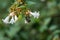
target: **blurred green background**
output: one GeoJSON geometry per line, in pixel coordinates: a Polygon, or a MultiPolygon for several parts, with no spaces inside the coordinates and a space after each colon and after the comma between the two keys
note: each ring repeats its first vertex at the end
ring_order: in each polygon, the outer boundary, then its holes
{"type": "Polygon", "coordinates": [[[39,11],[40,12],[40,16],[39,19],[34,19],[32,16],[31,21],[29,24],[25,24],[24,22],[24,18],[19,19],[15,24],[4,24],[2,21],[2,19],[6,17],[9,13],[8,9],[10,9],[8,8],[12,6],[10,5],[14,5],[12,4],[16,1],[14,0],[0,0],[0,40],[60,40],[60,0],[23,0],[26,2],[30,4],[34,4],[30,6],[29,5],[30,10],[35,11],[39,11]]]}

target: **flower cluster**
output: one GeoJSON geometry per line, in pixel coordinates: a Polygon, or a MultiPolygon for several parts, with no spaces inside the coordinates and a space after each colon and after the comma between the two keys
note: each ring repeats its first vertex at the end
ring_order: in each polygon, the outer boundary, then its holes
{"type": "Polygon", "coordinates": [[[28,15],[29,13],[29,16],[26,16],[26,18],[25,23],[29,23],[30,22],[30,18],[29,20],[30,16],[32,16],[33,16],[33,17],[38,19],[40,14],[38,14],[40,13],[35,11],[35,12],[28,11],[26,14],[28,15]]]}
{"type": "Polygon", "coordinates": [[[14,13],[13,11],[12,13],[11,13],[4,19],[2,19],[3,22],[7,24],[11,24],[10,23],[12,24],[16,22],[18,18],[14,13]],[[9,18],[11,17],[11,19],[9,18]],[[10,22],[9,20],[10,19],[10,22]]]}
{"type": "MultiPolygon", "coordinates": [[[[17,3],[16,1],[14,5],[10,7],[10,12],[9,10],[10,14],[4,19],[2,19],[3,22],[7,24],[13,24],[18,20],[18,16],[21,15],[21,12],[26,9],[21,9],[23,8],[19,7],[26,4],[22,4],[24,3],[20,0],[17,0],[17,3]],[[18,4],[19,2],[19,5],[18,4]]],[[[25,19],[25,23],[29,23],[31,21],[30,18],[32,16],[35,18],[39,18],[39,14],[40,16],[39,12],[34,11],[36,12],[31,12],[31,11],[27,9],[27,11],[24,11],[25,19]]]]}

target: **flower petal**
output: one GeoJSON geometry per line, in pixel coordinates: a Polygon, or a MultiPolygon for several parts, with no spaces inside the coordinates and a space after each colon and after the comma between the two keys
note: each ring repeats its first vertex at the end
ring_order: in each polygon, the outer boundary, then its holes
{"type": "Polygon", "coordinates": [[[18,19],[18,18],[15,14],[15,23],[18,19]]]}
{"type": "Polygon", "coordinates": [[[15,24],[15,21],[12,15],[12,18],[9,23],[13,24],[14,22],[15,24]]]}
{"type": "Polygon", "coordinates": [[[7,24],[9,23],[9,20],[10,16],[8,16],[4,19],[2,19],[3,22],[7,24]]]}
{"type": "Polygon", "coordinates": [[[25,19],[25,23],[27,24],[28,23],[25,19]]]}
{"type": "Polygon", "coordinates": [[[33,18],[38,18],[40,14],[38,13],[40,12],[38,12],[34,11],[36,12],[31,12],[29,13],[35,17],[33,18]]]}

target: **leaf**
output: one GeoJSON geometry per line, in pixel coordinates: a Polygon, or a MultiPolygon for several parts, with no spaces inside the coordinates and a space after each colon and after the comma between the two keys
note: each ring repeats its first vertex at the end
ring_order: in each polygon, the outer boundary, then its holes
{"type": "Polygon", "coordinates": [[[24,5],[18,7],[21,7],[19,8],[25,9],[27,7],[24,5]]]}
{"type": "Polygon", "coordinates": [[[31,1],[26,1],[27,5],[32,5],[37,4],[35,2],[31,1]]]}
{"type": "Polygon", "coordinates": [[[48,2],[47,5],[48,8],[51,8],[56,6],[56,1],[51,1],[53,2],[48,2]]]}
{"type": "Polygon", "coordinates": [[[7,33],[9,37],[11,37],[15,36],[17,32],[21,29],[19,25],[18,27],[17,23],[14,27],[14,25],[9,28],[11,29],[7,30],[6,29],[6,33],[7,33]]]}
{"type": "Polygon", "coordinates": [[[40,28],[40,32],[43,32],[48,29],[48,26],[47,26],[51,20],[51,18],[49,17],[45,19],[44,20],[44,21],[40,28]]]}
{"type": "Polygon", "coordinates": [[[60,30],[56,30],[52,33],[55,34],[59,34],[60,32],[60,30]]]}
{"type": "Polygon", "coordinates": [[[57,26],[56,25],[52,25],[49,29],[51,31],[53,31],[57,29],[57,26]]]}

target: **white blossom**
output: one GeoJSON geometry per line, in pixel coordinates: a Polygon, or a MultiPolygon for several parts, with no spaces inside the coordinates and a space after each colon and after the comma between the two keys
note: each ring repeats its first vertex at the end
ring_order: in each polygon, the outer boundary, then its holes
{"type": "Polygon", "coordinates": [[[14,22],[15,24],[15,21],[13,17],[13,15],[9,23],[13,24],[14,22]]]}
{"type": "Polygon", "coordinates": [[[11,24],[15,23],[18,19],[18,17],[13,13],[15,12],[12,12],[8,15],[10,16],[8,16],[4,19],[2,19],[3,22],[7,24],[11,24]],[[12,18],[11,19],[10,18],[11,16],[12,18]],[[9,22],[9,18],[10,20],[10,21],[9,22]]]}
{"type": "Polygon", "coordinates": [[[39,18],[39,14],[40,16],[39,12],[35,12],[37,11],[33,12],[31,12],[29,13],[35,17],[33,18],[39,18]]]}
{"type": "Polygon", "coordinates": [[[18,18],[15,14],[15,23],[18,19],[18,18]]]}
{"type": "Polygon", "coordinates": [[[10,16],[8,16],[4,19],[2,19],[3,22],[7,24],[9,23],[9,20],[10,16]]]}
{"type": "Polygon", "coordinates": [[[26,19],[25,21],[26,25],[28,23],[26,19]]]}

